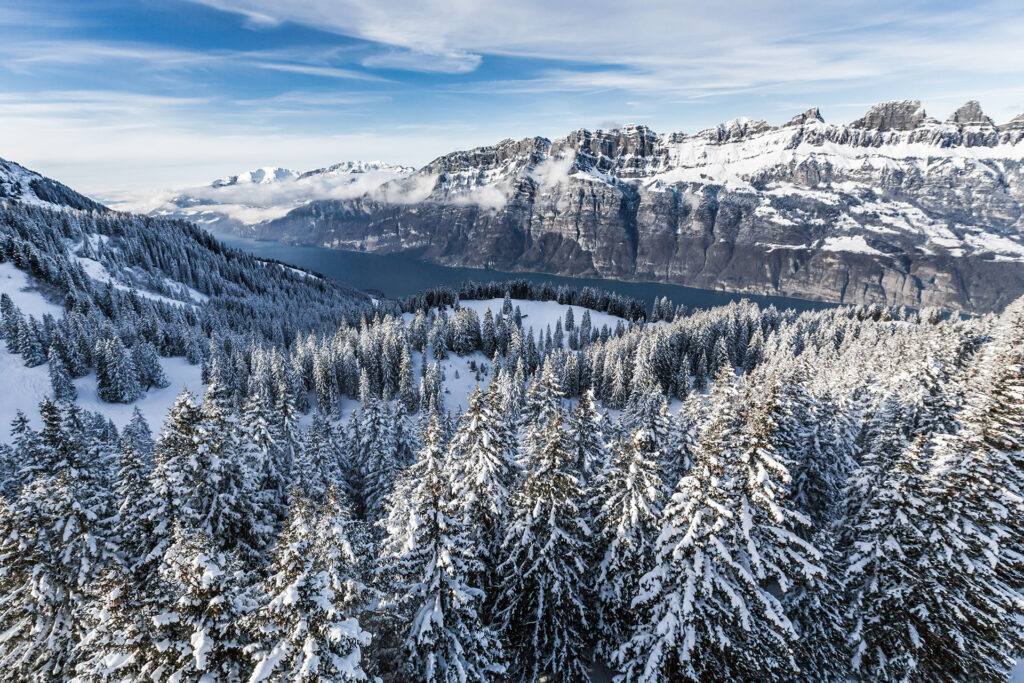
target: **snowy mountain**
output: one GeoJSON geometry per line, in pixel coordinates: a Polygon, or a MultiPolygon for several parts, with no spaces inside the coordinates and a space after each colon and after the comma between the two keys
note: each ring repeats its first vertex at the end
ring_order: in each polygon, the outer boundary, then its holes
{"type": "Polygon", "coordinates": [[[806,111],[781,126],[740,118],[694,134],[660,134],[636,124],[609,131],[578,130],[561,139],[530,138],[444,155],[412,174],[389,181],[355,199],[319,199],[275,219],[236,231],[266,239],[344,249],[413,253],[436,263],[646,281],[844,302],[941,307],[972,312],[998,310],[1024,291],[1024,115],[998,126],[972,100],[943,122],[928,116],[918,100],[879,104],[850,124],[826,124],[817,108],[806,111]]]}
{"type": "Polygon", "coordinates": [[[310,171],[303,172],[277,167],[264,167],[220,178],[205,186],[189,188],[162,194],[141,204],[126,203],[118,208],[139,209],[150,215],[189,219],[212,231],[247,233],[249,226],[284,216],[288,211],[311,201],[326,199],[342,200],[358,196],[384,183],[410,175],[414,169],[375,161],[349,161],[310,171]]]}
{"type": "Polygon", "coordinates": [[[239,175],[230,176],[216,180],[210,186],[216,188],[232,186],[242,184],[269,184],[283,180],[294,180],[300,176],[297,172],[279,167],[267,167],[251,170],[239,175]]]}
{"type": "Polygon", "coordinates": [[[106,207],[90,199],[51,179],[45,177],[18,164],[0,158],[0,202],[7,200],[16,200],[26,204],[55,207],[66,207],[72,209],[106,211],[106,207]]]}

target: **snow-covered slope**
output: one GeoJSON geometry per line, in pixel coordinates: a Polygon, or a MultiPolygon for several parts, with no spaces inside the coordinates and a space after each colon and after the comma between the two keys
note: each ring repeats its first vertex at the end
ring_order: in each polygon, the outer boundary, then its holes
{"type": "MultiPolygon", "coordinates": [[[[160,358],[161,365],[170,385],[164,388],[152,388],[131,404],[117,404],[104,402],[98,397],[95,372],[74,381],[78,396],[78,405],[87,410],[100,413],[109,418],[121,429],[130,419],[135,408],[139,408],[151,426],[163,423],[176,396],[186,387],[198,395],[202,396],[201,368],[197,365],[191,365],[182,357],[160,358]]],[[[39,427],[38,403],[52,395],[48,364],[27,368],[22,357],[11,353],[0,343],[0,377],[4,378],[5,391],[0,392],[0,440],[6,441],[6,429],[19,410],[25,413],[35,426],[39,427]]],[[[24,314],[41,318],[46,313],[58,319],[64,314],[63,309],[48,300],[26,274],[10,263],[0,263],[0,294],[7,294],[24,314]]]]}
{"type": "Polygon", "coordinates": [[[279,167],[265,167],[218,179],[207,185],[162,193],[156,197],[141,202],[133,200],[116,203],[118,208],[142,211],[150,215],[186,218],[214,231],[234,231],[245,235],[248,226],[283,216],[296,207],[311,201],[322,199],[345,199],[356,197],[385,183],[412,174],[413,168],[392,165],[379,161],[350,161],[302,173],[279,167]]]}
{"type": "Polygon", "coordinates": [[[383,185],[357,199],[314,202],[247,231],[257,237],[345,249],[416,253],[441,264],[667,282],[707,288],[857,303],[932,305],[971,311],[998,310],[1024,291],[1024,115],[998,126],[972,101],[942,122],[927,116],[919,101],[880,103],[852,124],[827,124],[815,108],[780,126],[740,118],[697,133],[660,134],[637,124],[610,131],[577,130],[560,139],[528,138],[444,155],[411,175],[383,185]]]}
{"type": "Polygon", "coordinates": [[[0,158],[0,202],[7,200],[16,200],[26,204],[50,207],[65,207],[84,210],[106,211],[105,207],[90,199],[51,179],[45,177],[16,163],[0,158]]]}

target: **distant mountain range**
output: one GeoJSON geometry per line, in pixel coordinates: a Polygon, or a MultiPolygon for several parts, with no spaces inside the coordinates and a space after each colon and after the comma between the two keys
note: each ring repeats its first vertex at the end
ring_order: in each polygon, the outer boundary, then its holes
{"type": "Polygon", "coordinates": [[[314,200],[350,198],[360,196],[384,183],[410,175],[415,169],[373,161],[369,162],[346,162],[306,172],[276,167],[260,168],[218,179],[204,186],[163,193],[142,207],[132,206],[152,215],[187,218],[212,231],[223,233],[235,232],[244,233],[251,225],[265,222],[284,216],[291,210],[314,200]]]}
{"type": "Polygon", "coordinates": [[[447,154],[414,172],[406,167],[351,164],[301,175],[270,168],[218,181],[200,193],[179,196],[153,213],[185,215],[217,230],[289,243],[378,252],[403,252],[440,264],[668,283],[829,301],[939,307],[970,312],[998,310],[1024,291],[1024,114],[999,126],[972,100],[943,122],[928,116],[918,100],[881,103],[850,124],[826,124],[817,108],[808,110],[781,126],[740,118],[694,134],[660,134],[637,124],[606,131],[577,130],[555,141],[537,137],[447,154]],[[332,180],[309,185],[335,193],[328,196],[285,192],[321,175],[332,180]]]}

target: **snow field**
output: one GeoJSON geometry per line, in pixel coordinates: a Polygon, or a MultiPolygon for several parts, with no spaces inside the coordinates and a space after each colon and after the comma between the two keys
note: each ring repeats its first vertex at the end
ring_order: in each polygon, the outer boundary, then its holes
{"type": "MultiPolygon", "coordinates": [[[[101,413],[112,420],[118,428],[125,426],[132,416],[134,408],[138,407],[155,432],[159,429],[178,394],[186,387],[201,398],[203,391],[200,366],[191,366],[183,357],[159,358],[170,385],[162,389],[152,388],[133,404],[114,404],[101,401],[98,396],[95,373],[74,380],[79,406],[86,410],[101,413]]],[[[4,345],[0,343],[0,375],[4,391],[0,395],[0,442],[8,441],[7,427],[14,418],[18,410],[24,411],[34,426],[39,426],[38,404],[51,393],[48,364],[26,368],[22,356],[9,353],[4,345]]],[[[0,292],[7,294],[23,313],[38,318],[47,313],[59,318],[64,313],[62,308],[46,300],[42,294],[34,289],[29,277],[10,263],[0,263],[0,292]]],[[[95,265],[105,274],[101,264],[90,259],[82,259],[95,265]]]]}

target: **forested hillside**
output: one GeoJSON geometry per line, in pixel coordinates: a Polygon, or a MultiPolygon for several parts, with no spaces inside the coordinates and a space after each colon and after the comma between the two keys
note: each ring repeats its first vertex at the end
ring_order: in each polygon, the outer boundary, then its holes
{"type": "Polygon", "coordinates": [[[11,200],[0,211],[0,254],[64,312],[26,315],[5,293],[1,332],[8,352],[50,373],[50,397],[17,415],[0,454],[0,681],[578,681],[611,673],[627,681],[803,680],[1007,681],[1024,633],[1024,300],[1000,314],[968,319],[875,306],[797,313],[743,303],[690,313],[663,299],[649,315],[639,303],[598,292],[536,287],[517,282],[438,289],[400,302],[374,301],[335,282],[227,248],[188,223],[11,200]],[[94,374],[104,401],[128,403],[167,380],[162,369],[172,355],[201,366],[203,399],[184,391],[160,425],[138,415],[123,429],[77,403],[73,378],[94,374]],[[540,300],[562,311],[553,323],[541,317],[540,300]]]}

